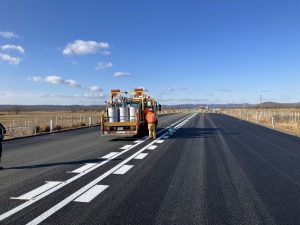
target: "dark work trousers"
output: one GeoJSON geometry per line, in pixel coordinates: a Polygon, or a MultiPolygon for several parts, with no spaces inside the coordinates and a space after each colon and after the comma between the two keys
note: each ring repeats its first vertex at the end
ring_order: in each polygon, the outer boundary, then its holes
{"type": "Polygon", "coordinates": [[[4,136],[0,135],[0,161],[1,163],[2,151],[2,143],[3,137],[4,136]]]}
{"type": "Polygon", "coordinates": [[[2,151],[2,142],[4,138],[4,135],[2,134],[0,134],[0,161],[1,163],[2,151]]]}

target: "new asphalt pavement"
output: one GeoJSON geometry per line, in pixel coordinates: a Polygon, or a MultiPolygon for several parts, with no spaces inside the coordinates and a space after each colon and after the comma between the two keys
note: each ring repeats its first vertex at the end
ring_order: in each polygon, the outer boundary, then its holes
{"type": "Polygon", "coordinates": [[[3,143],[3,164],[4,170],[0,170],[0,224],[75,224],[198,224],[217,225],[228,224],[241,225],[270,224],[295,225],[300,224],[300,138],[223,115],[222,114],[199,114],[181,114],[167,115],[159,118],[158,136],[156,140],[150,140],[145,137],[134,137],[128,138],[99,136],[99,127],[94,127],[47,135],[7,141],[3,143]],[[174,134],[170,135],[168,131],[168,125],[172,125],[174,134]]]}

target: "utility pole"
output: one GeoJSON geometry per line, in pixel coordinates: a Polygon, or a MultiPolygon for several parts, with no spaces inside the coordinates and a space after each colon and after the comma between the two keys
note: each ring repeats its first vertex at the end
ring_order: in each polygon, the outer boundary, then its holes
{"type": "Polygon", "coordinates": [[[262,95],[260,95],[260,109],[262,109],[262,95]]]}

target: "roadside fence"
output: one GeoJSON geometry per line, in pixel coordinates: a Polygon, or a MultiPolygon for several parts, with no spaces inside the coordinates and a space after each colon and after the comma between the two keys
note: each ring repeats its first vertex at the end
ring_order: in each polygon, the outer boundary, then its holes
{"type": "MultiPolygon", "coordinates": [[[[93,126],[100,125],[101,121],[101,112],[94,112],[92,113],[70,113],[56,114],[52,115],[49,113],[37,113],[17,115],[12,115],[2,116],[1,121],[5,126],[7,130],[7,134],[4,139],[10,139],[20,137],[30,136],[61,131],[66,130],[93,126]]],[[[192,109],[164,109],[157,114],[160,115],[173,114],[180,113],[192,113],[196,111],[192,109]]]]}
{"type": "Polygon", "coordinates": [[[258,124],[259,124],[286,131],[293,134],[300,135],[300,110],[294,109],[222,109],[216,112],[224,114],[237,118],[258,124]]]}
{"type": "Polygon", "coordinates": [[[88,115],[85,114],[81,115],[56,115],[48,117],[43,116],[32,118],[19,118],[16,120],[6,121],[5,125],[7,130],[7,134],[6,139],[14,138],[19,137],[29,136],[65,130],[83,127],[95,126],[100,124],[100,114],[94,114],[88,115]]]}

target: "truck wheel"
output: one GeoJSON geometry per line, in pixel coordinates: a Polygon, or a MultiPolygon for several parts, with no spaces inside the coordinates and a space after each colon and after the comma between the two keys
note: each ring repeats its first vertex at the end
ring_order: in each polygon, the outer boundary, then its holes
{"type": "Polygon", "coordinates": [[[148,132],[147,126],[145,124],[141,124],[140,126],[139,124],[139,132],[137,136],[140,137],[141,137],[145,136],[148,132]]]}

